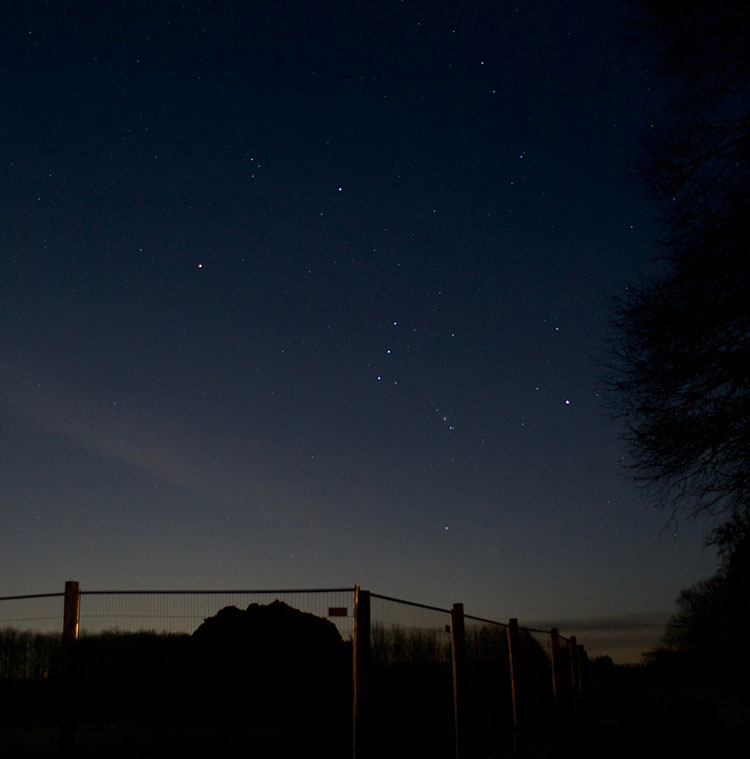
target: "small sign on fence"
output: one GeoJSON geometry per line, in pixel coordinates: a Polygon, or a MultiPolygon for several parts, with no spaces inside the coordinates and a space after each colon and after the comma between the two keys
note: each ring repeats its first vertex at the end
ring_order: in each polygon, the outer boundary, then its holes
{"type": "Polygon", "coordinates": [[[348,611],[347,607],[329,607],[328,612],[328,617],[348,617],[348,611]]]}

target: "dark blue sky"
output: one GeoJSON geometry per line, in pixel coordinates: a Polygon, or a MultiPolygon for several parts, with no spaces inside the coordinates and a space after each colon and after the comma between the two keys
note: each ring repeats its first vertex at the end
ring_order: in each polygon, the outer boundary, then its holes
{"type": "Polygon", "coordinates": [[[621,618],[669,612],[678,590],[713,570],[713,556],[699,544],[704,525],[682,525],[677,539],[659,532],[668,514],[651,511],[622,473],[618,427],[603,414],[593,357],[604,341],[608,298],[653,260],[654,207],[634,172],[640,139],[664,114],[658,87],[627,40],[620,2],[384,2],[242,2],[10,3],[0,35],[0,249],[2,254],[0,345],[0,594],[59,590],[65,579],[79,579],[85,588],[322,586],[359,583],[376,591],[440,605],[463,601],[471,613],[525,621],[621,618]]]}

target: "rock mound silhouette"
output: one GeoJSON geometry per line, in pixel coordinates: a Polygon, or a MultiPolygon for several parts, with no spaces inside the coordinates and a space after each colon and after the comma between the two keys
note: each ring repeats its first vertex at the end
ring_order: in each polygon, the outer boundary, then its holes
{"type": "Polygon", "coordinates": [[[212,617],[207,618],[193,633],[193,638],[200,643],[241,649],[245,655],[265,663],[270,657],[278,661],[291,658],[302,659],[312,656],[339,655],[344,644],[336,626],[326,619],[295,609],[277,599],[269,605],[250,604],[244,612],[235,606],[225,607],[212,617]]]}
{"type": "Polygon", "coordinates": [[[211,689],[216,707],[228,715],[241,705],[257,714],[263,713],[269,716],[275,712],[302,709],[307,712],[314,712],[336,703],[347,703],[351,696],[351,644],[343,641],[335,625],[328,620],[293,608],[277,600],[268,605],[251,604],[244,611],[234,606],[225,607],[212,617],[206,619],[195,631],[192,637],[196,650],[195,673],[203,688],[211,689]]]}

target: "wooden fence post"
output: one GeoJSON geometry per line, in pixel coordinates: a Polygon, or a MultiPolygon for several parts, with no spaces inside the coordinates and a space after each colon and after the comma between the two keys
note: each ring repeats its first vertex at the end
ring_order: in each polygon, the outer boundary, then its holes
{"type": "Polygon", "coordinates": [[[558,659],[559,639],[559,628],[553,627],[550,632],[551,667],[552,683],[553,707],[554,712],[557,716],[559,710],[558,699],[557,679],[559,663],[558,659]]]}
{"type": "Polygon", "coordinates": [[[519,635],[518,620],[511,617],[507,630],[510,676],[513,716],[513,733],[514,753],[518,751],[519,747],[519,700],[518,696],[519,678],[519,635]]]}
{"type": "Polygon", "coordinates": [[[370,663],[371,659],[371,616],[370,593],[355,585],[354,617],[353,666],[353,755],[355,759],[365,759],[369,755],[370,745],[369,727],[371,719],[370,709],[371,681],[370,663]]]}
{"type": "Polygon", "coordinates": [[[462,753],[461,746],[463,739],[463,688],[465,653],[465,636],[464,607],[462,603],[454,603],[451,612],[451,640],[452,662],[453,688],[454,716],[455,746],[456,759],[460,759],[462,753]]]}
{"type": "Polygon", "coordinates": [[[78,581],[67,581],[65,585],[61,675],[60,688],[60,723],[59,732],[60,752],[63,757],[72,756],[74,752],[75,732],[75,689],[74,684],[76,664],[76,642],[78,638],[80,607],[80,586],[78,581]]]}

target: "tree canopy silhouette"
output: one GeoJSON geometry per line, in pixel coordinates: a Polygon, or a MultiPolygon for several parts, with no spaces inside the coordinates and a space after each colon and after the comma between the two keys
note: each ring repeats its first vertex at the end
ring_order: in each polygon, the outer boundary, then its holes
{"type": "Polygon", "coordinates": [[[750,622],[750,609],[747,602],[750,592],[750,535],[741,529],[739,537],[734,537],[732,554],[724,562],[717,574],[702,580],[681,591],[676,601],[678,609],[670,618],[660,645],[647,655],[656,663],[687,664],[691,679],[697,677],[712,680],[715,684],[743,688],[750,668],[743,654],[747,627],[750,622]]]}
{"type": "Polygon", "coordinates": [[[657,69],[670,87],[670,106],[663,125],[657,125],[648,141],[641,174],[652,185],[659,213],[661,265],[657,273],[640,278],[616,300],[607,364],[611,406],[624,422],[636,478],[653,490],[658,504],[670,508],[672,520],[681,513],[722,515],[710,539],[728,554],[750,520],[750,259],[747,248],[750,232],[748,81],[750,77],[750,58],[746,48],[750,33],[750,4],[741,0],[694,0],[688,4],[659,0],[637,1],[636,31],[651,49],[657,69]]]}

